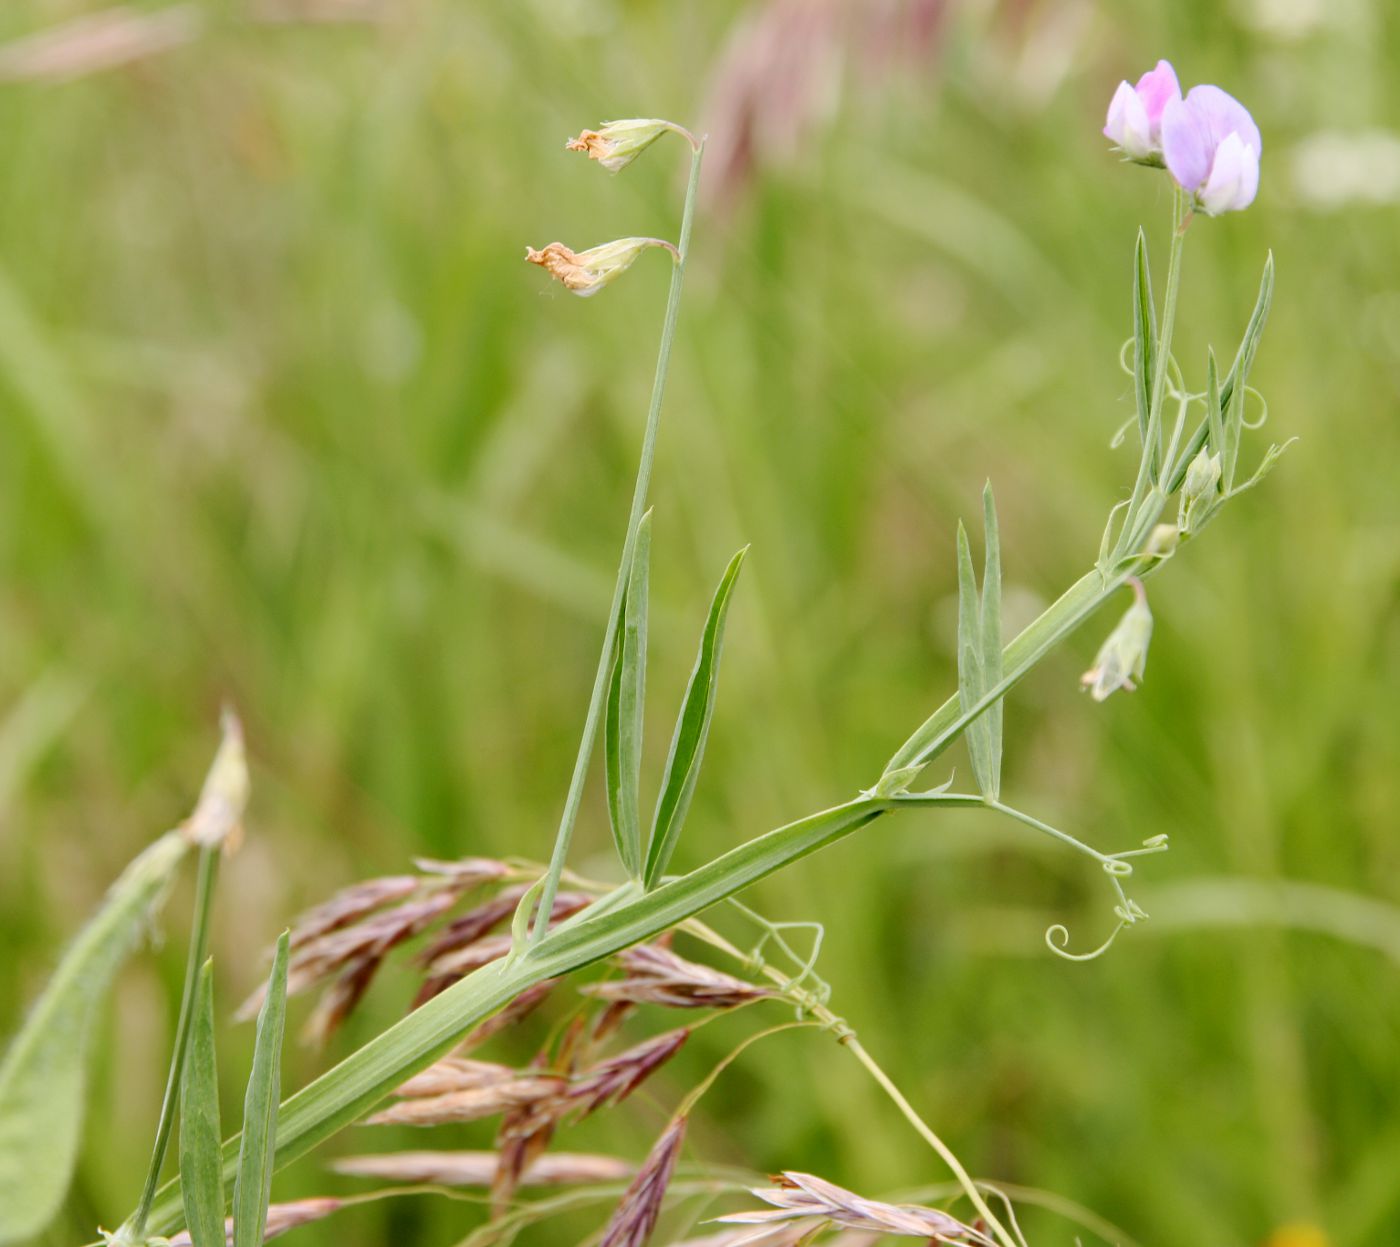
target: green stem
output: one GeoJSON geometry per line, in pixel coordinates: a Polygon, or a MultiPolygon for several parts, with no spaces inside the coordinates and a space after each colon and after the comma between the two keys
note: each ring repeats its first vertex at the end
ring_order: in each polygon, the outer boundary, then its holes
{"type": "Polygon", "coordinates": [[[218,847],[205,847],[200,849],[192,930],[183,991],[169,1073],[156,1134],[152,1157],[139,1203],[129,1222],[132,1241],[142,1241],[172,1132],[180,1082],[186,1055],[197,980],[206,955],[213,896],[221,851],[218,847]]]}
{"type": "Polygon", "coordinates": [[[639,464],[622,553],[583,730],[555,842],[541,892],[529,944],[536,947],[546,933],[577,817],[603,711],[616,637],[619,611],[630,572],[638,528],[645,511],[661,411],[689,247],[704,147],[703,140],[692,145],[692,162],[685,200],[678,248],[675,256],[639,464]]]}

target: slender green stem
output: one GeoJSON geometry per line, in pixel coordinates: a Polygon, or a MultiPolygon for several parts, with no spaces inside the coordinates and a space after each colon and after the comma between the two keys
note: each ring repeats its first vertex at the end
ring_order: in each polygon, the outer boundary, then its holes
{"type": "Polygon", "coordinates": [[[659,423],[690,241],[704,146],[703,140],[694,144],[678,247],[675,256],[639,464],[622,553],[583,730],[555,842],[536,911],[537,915],[530,937],[531,948],[539,944],[546,932],[583,795],[583,791],[603,711],[611,663],[613,658],[619,611],[631,568],[638,527],[645,512],[659,423]]]}
{"type": "Polygon", "coordinates": [[[142,1240],[169,1144],[174,1122],[180,1082],[186,1055],[197,980],[205,959],[213,898],[221,853],[220,848],[204,846],[200,849],[192,930],[183,991],[169,1073],[156,1134],[152,1157],[139,1203],[129,1222],[134,1242],[142,1240]]]}
{"type": "Polygon", "coordinates": [[[1016,1240],[991,1210],[978,1185],[971,1177],[953,1152],[941,1138],[921,1117],[899,1088],[863,1046],[855,1035],[851,1033],[841,1041],[859,1060],[914,1129],[940,1157],[952,1172],[969,1200],[1003,1247],[1018,1247],[1016,1240]]]}

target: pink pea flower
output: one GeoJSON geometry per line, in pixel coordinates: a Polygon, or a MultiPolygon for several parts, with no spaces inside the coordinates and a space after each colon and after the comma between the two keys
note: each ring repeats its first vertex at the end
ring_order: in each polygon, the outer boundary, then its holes
{"type": "Polygon", "coordinates": [[[1165,110],[1172,102],[1181,103],[1182,96],[1176,73],[1169,62],[1160,59],[1155,68],[1142,76],[1135,87],[1125,81],[1120,84],[1111,101],[1103,133],[1132,160],[1159,165],[1163,149],[1162,121],[1165,110]]]}
{"type": "Polygon", "coordinates": [[[1192,88],[1183,101],[1180,97],[1166,105],[1161,118],[1162,148],[1168,170],[1181,187],[1193,195],[1200,210],[1211,216],[1248,207],[1257,195],[1262,141],[1259,129],[1246,108],[1218,86],[1204,85],[1192,88]]]}

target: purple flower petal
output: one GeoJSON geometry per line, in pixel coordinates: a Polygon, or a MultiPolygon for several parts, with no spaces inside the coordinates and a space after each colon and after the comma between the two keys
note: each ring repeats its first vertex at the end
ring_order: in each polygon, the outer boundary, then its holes
{"type": "Polygon", "coordinates": [[[1173,100],[1166,105],[1162,118],[1162,144],[1165,163],[1173,177],[1183,189],[1194,193],[1205,181],[1209,175],[1214,147],[1205,121],[1191,104],[1189,96],[1187,101],[1173,100]]]}
{"type": "Polygon", "coordinates": [[[1125,81],[1120,84],[1111,101],[1103,133],[1129,156],[1135,159],[1141,159],[1149,155],[1153,149],[1151,127],[1146,110],[1139,96],[1130,84],[1125,81]]]}
{"type": "Polygon", "coordinates": [[[1182,98],[1177,76],[1171,64],[1165,60],[1159,60],[1155,68],[1142,76],[1137,83],[1136,92],[1143,104],[1155,139],[1160,139],[1160,127],[1163,111],[1170,100],[1182,98]]]}
{"type": "Polygon", "coordinates": [[[1208,132],[1211,149],[1218,148],[1231,133],[1237,133],[1244,145],[1253,147],[1258,155],[1262,155],[1262,139],[1258,128],[1249,112],[1240,102],[1217,86],[1202,85],[1192,88],[1185,100],[1186,106],[1194,111],[1208,132]]]}

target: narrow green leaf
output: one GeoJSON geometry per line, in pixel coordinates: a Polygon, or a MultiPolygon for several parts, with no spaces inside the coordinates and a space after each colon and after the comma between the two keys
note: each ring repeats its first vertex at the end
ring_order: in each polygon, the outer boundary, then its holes
{"type": "Polygon", "coordinates": [[[116,971],[140,939],[190,843],[178,832],[169,832],[134,859],[108,893],[102,905],[72,944],[0,1063],[0,1244],[26,1239],[40,1232],[59,1209],[69,1184],[81,1132],[85,1097],[87,1060],[98,1015],[116,971]]]}
{"type": "Polygon", "coordinates": [[[225,1233],[222,1152],[215,1044],[212,981],[212,961],[206,960],[199,974],[180,1089],[180,1130],[179,1145],[180,1179],[185,1216],[194,1247],[225,1247],[225,1233]]]}
{"type": "MultiPolygon", "coordinates": [[[[981,603],[980,632],[980,662],[983,692],[1000,684],[1003,677],[1003,646],[1001,617],[1002,575],[998,520],[991,485],[988,481],[983,496],[985,548],[981,603]]],[[[993,799],[998,798],[1003,747],[1003,702],[999,701],[983,715],[989,742],[989,772],[991,783],[989,794],[993,799]]]]}
{"type": "MultiPolygon", "coordinates": [[[[981,653],[982,633],[977,587],[966,529],[960,520],[957,532],[957,562],[959,593],[958,646],[959,699],[965,713],[981,700],[985,687],[981,653]]],[[[966,735],[973,770],[980,789],[986,795],[993,787],[991,764],[991,741],[987,726],[988,720],[985,713],[968,725],[966,735]]]]}
{"type": "Polygon", "coordinates": [[[605,743],[607,754],[606,766],[610,817],[619,856],[630,878],[641,877],[640,780],[643,730],[649,597],[649,559],[651,539],[651,512],[647,511],[640,520],[618,634],[618,655],[610,687],[605,743]]]}
{"type": "Polygon", "coordinates": [[[1146,238],[1141,227],[1138,232],[1135,251],[1133,288],[1134,394],[1141,443],[1146,446],[1149,426],[1151,393],[1157,333],[1146,238]]]}
{"type": "Polygon", "coordinates": [[[266,994],[258,1019],[252,1067],[247,1086],[238,1164],[233,1197],[234,1247],[262,1247],[274,1165],[276,1128],[280,1090],[280,1072],[285,1016],[289,933],[283,932],[277,944],[266,994]]]}
{"type": "MultiPolygon", "coordinates": [[[[1220,401],[1222,413],[1230,406],[1237,389],[1243,392],[1266,323],[1272,300],[1274,281],[1274,261],[1271,251],[1266,260],[1256,302],[1231,368],[1220,386],[1220,401]]],[[[1174,493],[1181,485],[1189,465],[1206,441],[1210,426],[1209,412],[1206,418],[1194,432],[1172,475],[1167,493],[1174,493]]],[[[1222,475],[1228,488],[1229,478],[1222,475]]]]}
{"type": "Polygon", "coordinates": [[[1208,437],[1207,444],[1212,453],[1222,453],[1224,446],[1224,432],[1217,364],[1213,350],[1208,349],[1207,370],[1207,413],[1208,437]]]}
{"type": "Polygon", "coordinates": [[[624,828],[621,732],[622,668],[621,654],[622,636],[621,618],[625,610],[626,600],[625,595],[619,606],[619,625],[615,639],[603,724],[603,740],[605,784],[610,824],[618,856],[629,876],[635,877],[635,857],[624,828]]]}
{"type": "Polygon", "coordinates": [[[675,727],[649,841],[645,873],[646,887],[653,888],[665,873],[690,806],[704,752],[714,704],[725,623],[732,590],[748,547],[733,556],[716,590],[702,636],[699,651],[675,727]]]}

